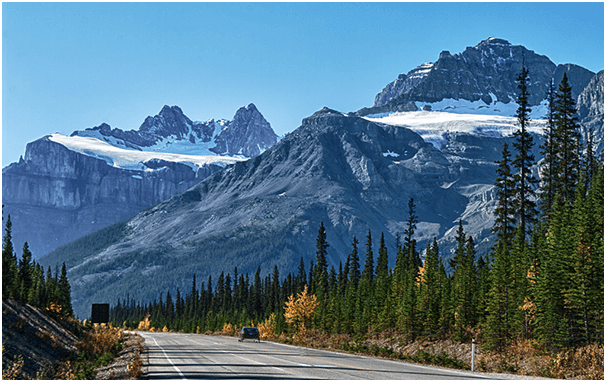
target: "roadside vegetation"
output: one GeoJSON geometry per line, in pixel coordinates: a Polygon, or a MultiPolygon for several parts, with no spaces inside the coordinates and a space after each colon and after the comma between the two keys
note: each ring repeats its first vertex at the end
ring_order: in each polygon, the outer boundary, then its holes
{"type": "Polygon", "coordinates": [[[3,240],[3,261],[2,272],[3,316],[2,379],[94,379],[99,377],[99,372],[110,367],[120,356],[129,360],[126,365],[102,376],[105,379],[138,379],[143,371],[140,356],[143,341],[137,342],[136,338],[127,339],[122,329],[116,328],[110,325],[95,325],[75,319],[72,311],[70,286],[67,276],[65,263],[53,273],[49,266],[45,276],[43,268],[33,260],[27,242],[23,247],[21,258],[17,258],[12,243],[12,222],[8,215],[3,240]],[[125,346],[128,339],[131,343],[128,354],[124,354],[125,346]]]}

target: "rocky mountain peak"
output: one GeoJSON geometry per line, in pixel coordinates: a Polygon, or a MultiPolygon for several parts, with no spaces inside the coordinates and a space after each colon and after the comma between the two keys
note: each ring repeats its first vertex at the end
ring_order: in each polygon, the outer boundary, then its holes
{"type": "Polygon", "coordinates": [[[157,135],[164,137],[174,135],[180,138],[184,137],[189,132],[192,122],[189,118],[185,116],[182,110],[177,106],[168,107],[166,104],[162,109],[159,114],[153,117],[147,117],[139,129],[139,132],[157,135]]]}
{"type": "Polygon", "coordinates": [[[480,42],[476,47],[477,48],[481,48],[487,46],[501,45],[506,46],[511,46],[511,44],[506,40],[498,38],[491,37],[487,39],[480,42]]]}
{"type": "Polygon", "coordinates": [[[576,96],[584,89],[594,73],[577,66],[565,65],[559,68],[548,58],[520,45],[513,45],[505,39],[491,37],[482,41],[474,47],[468,47],[462,53],[451,54],[447,49],[441,52],[436,62],[430,65],[424,64],[410,71],[406,75],[400,74],[396,80],[386,86],[375,98],[373,110],[365,110],[369,113],[392,111],[415,110],[428,104],[451,100],[465,100],[471,102],[483,101],[486,106],[497,102],[507,104],[516,99],[517,89],[516,79],[524,63],[529,70],[530,81],[529,90],[529,101],[531,106],[537,106],[544,100],[550,81],[559,82],[564,72],[573,74],[572,86],[577,88],[576,96]]]}
{"type": "Polygon", "coordinates": [[[236,111],[233,120],[228,123],[215,138],[216,146],[209,150],[219,155],[230,155],[228,156],[240,155],[248,157],[252,157],[260,154],[277,142],[277,136],[269,123],[258,110],[255,105],[252,103],[245,107],[242,107],[236,111]]]}

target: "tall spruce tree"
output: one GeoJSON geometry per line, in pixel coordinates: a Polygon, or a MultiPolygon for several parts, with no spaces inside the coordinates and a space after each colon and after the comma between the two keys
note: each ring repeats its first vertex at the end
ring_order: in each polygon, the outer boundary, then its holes
{"type": "Polygon", "coordinates": [[[388,257],[387,248],[385,244],[384,234],[381,233],[377,262],[376,271],[375,306],[375,310],[373,320],[376,324],[375,327],[380,330],[388,329],[391,323],[389,309],[386,309],[386,304],[390,304],[389,297],[390,293],[391,277],[388,265],[388,257]]]}
{"type": "Polygon", "coordinates": [[[571,201],[575,195],[576,184],[579,176],[580,164],[580,138],[578,120],[576,114],[576,108],[574,99],[572,96],[572,88],[565,73],[558,88],[555,103],[555,130],[556,140],[555,144],[556,166],[554,170],[554,188],[559,191],[561,197],[571,201]]]}
{"type": "Polygon", "coordinates": [[[29,293],[33,283],[33,273],[32,254],[30,250],[27,242],[23,244],[22,257],[19,263],[18,277],[19,283],[19,292],[20,300],[25,303],[29,303],[28,299],[29,293]]]}
{"type": "Polygon", "coordinates": [[[537,181],[533,175],[531,168],[535,161],[532,151],[534,144],[532,136],[527,130],[530,120],[530,115],[531,109],[528,103],[528,92],[527,83],[529,79],[528,71],[524,65],[522,71],[517,79],[519,92],[517,99],[518,108],[516,112],[517,122],[519,129],[514,132],[515,139],[513,146],[517,150],[517,154],[512,162],[512,166],[517,170],[514,176],[514,215],[524,233],[529,232],[531,225],[536,220],[536,204],[534,200],[534,188],[537,181]]]}
{"type": "Polygon", "coordinates": [[[555,118],[555,106],[556,108],[555,90],[553,80],[550,80],[549,89],[547,95],[548,105],[546,118],[547,120],[544,130],[545,141],[541,146],[541,153],[544,159],[540,172],[541,177],[540,190],[540,201],[541,215],[544,220],[548,220],[549,212],[550,212],[554,201],[556,190],[556,183],[555,179],[557,166],[556,146],[557,140],[555,118]]]}
{"type": "Polygon", "coordinates": [[[327,252],[329,245],[327,241],[326,231],[322,221],[318,231],[316,243],[316,263],[314,269],[314,284],[311,289],[312,294],[320,294],[323,296],[328,292],[328,275],[327,252]]]}
{"type": "Polygon", "coordinates": [[[10,215],[8,215],[5,227],[5,232],[3,237],[2,258],[2,295],[5,299],[16,298],[18,294],[18,280],[17,276],[18,272],[17,260],[12,241],[12,224],[10,215]]]}

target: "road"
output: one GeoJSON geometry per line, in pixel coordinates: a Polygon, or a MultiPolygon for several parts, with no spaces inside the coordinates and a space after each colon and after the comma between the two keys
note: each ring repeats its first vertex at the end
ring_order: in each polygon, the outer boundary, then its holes
{"type": "MultiPolygon", "coordinates": [[[[277,379],[281,380],[326,379],[346,380],[355,379],[401,380],[406,379],[427,379],[432,380],[455,379],[495,379],[495,374],[488,375],[421,365],[406,362],[354,355],[322,350],[311,349],[263,341],[258,343],[247,340],[241,343],[234,337],[222,337],[193,334],[137,332],[145,339],[148,361],[146,379],[277,379]]],[[[497,375],[503,378],[510,377],[505,375],[497,375]]]]}

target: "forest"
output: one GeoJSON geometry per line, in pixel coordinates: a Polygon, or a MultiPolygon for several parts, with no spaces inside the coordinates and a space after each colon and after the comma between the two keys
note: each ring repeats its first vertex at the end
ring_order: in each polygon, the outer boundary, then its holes
{"type": "Polygon", "coordinates": [[[50,265],[44,273],[44,268],[33,259],[27,242],[24,243],[20,260],[16,255],[12,241],[12,224],[10,214],[6,220],[2,251],[2,299],[11,299],[43,309],[46,309],[61,317],[73,316],[71,301],[71,288],[67,276],[65,263],[63,263],[60,271],[56,268],[54,277],[50,265]]]}
{"type": "Polygon", "coordinates": [[[529,340],[548,351],[556,351],[604,341],[603,158],[595,158],[592,131],[582,141],[570,85],[565,74],[556,91],[552,82],[548,95],[549,104],[540,161],[532,156],[533,139],[526,129],[531,109],[528,104],[528,72],[524,66],[518,77],[517,122],[513,152],[504,144],[495,182],[498,199],[493,230],[495,243],[490,252],[479,256],[473,238],[465,233],[463,222],[458,223],[455,256],[446,265],[442,262],[437,242],[418,243],[414,238],[417,220],[414,199],[409,200],[406,229],[399,235],[396,252],[390,255],[381,233],[378,249],[369,230],[363,245],[353,236],[346,262],[328,269],[326,254],[330,244],[323,223],[319,227],[316,242],[316,260],[306,265],[302,258],[297,271],[282,277],[277,266],[263,279],[260,267],[253,276],[239,274],[236,266],[232,273],[222,273],[215,282],[210,276],[203,283],[193,275],[190,291],[168,290],[153,301],[141,302],[125,296],[110,309],[114,324],[136,329],[144,321],[148,327],[187,332],[218,331],[227,326],[265,325],[270,322],[274,334],[298,335],[303,330],[312,329],[325,333],[363,337],[372,333],[394,330],[408,340],[449,338],[458,341],[474,339],[488,349],[500,349],[519,339],[529,340]],[[297,303],[308,305],[307,313],[295,319],[293,313],[297,303]],[[395,256],[395,267],[389,268],[389,256],[395,256]],[[540,182],[532,172],[538,166],[540,182]]]}

